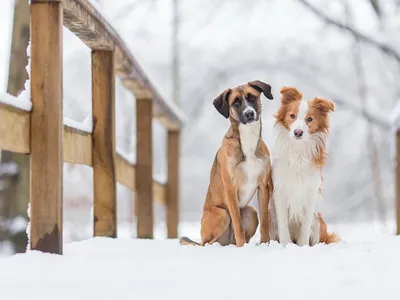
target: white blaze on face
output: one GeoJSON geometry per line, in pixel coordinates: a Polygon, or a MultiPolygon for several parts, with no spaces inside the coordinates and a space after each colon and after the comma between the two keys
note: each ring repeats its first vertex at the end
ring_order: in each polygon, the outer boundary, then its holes
{"type": "Polygon", "coordinates": [[[245,108],[243,111],[243,115],[245,118],[246,113],[251,112],[251,110],[254,114],[254,118],[256,121],[257,117],[257,113],[254,108],[250,106],[249,102],[244,98],[246,97],[242,97],[245,108]]]}
{"type": "Polygon", "coordinates": [[[305,139],[309,137],[308,127],[306,121],[306,116],[309,109],[308,103],[303,100],[300,102],[298,114],[296,120],[291,124],[290,129],[290,135],[292,138],[296,138],[294,132],[296,129],[304,131],[302,136],[301,139],[305,139]]]}

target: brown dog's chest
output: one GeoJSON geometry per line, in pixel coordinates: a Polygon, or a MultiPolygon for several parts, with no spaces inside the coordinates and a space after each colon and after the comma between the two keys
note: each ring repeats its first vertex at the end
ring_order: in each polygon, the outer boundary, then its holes
{"type": "Polygon", "coordinates": [[[238,202],[240,208],[245,207],[252,199],[259,185],[262,178],[266,173],[267,167],[266,159],[263,158],[263,153],[259,153],[258,148],[261,122],[255,122],[251,124],[243,126],[239,126],[240,140],[241,153],[245,159],[238,163],[234,172],[234,183],[238,188],[238,202]]]}
{"type": "Polygon", "coordinates": [[[250,202],[254,195],[259,185],[262,176],[266,169],[266,165],[262,159],[255,156],[253,157],[241,162],[238,166],[235,171],[234,183],[238,186],[238,197],[239,207],[242,208],[246,206],[250,202]]]}

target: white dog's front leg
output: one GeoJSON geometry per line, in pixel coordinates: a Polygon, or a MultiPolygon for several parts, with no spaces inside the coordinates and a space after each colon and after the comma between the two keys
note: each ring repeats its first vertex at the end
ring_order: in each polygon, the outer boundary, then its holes
{"type": "Polygon", "coordinates": [[[276,217],[278,225],[278,229],[279,241],[281,244],[286,245],[291,242],[288,224],[288,211],[287,202],[284,196],[280,195],[280,194],[277,190],[274,194],[275,207],[276,211],[276,217]]]}
{"type": "Polygon", "coordinates": [[[314,213],[313,215],[313,219],[311,227],[310,245],[313,246],[319,243],[320,237],[320,221],[319,217],[317,213],[314,213]]]}
{"type": "MultiPolygon", "coordinates": [[[[310,240],[311,236],[311,226],[313,225],[315,218],[314,212],[315,210],[316,197],[310,197],[311,200],[308,207],[305,210],[304,220],[300,226],[300,230],[298,242],[298,246],[302,246],[309,245],[310,240]]],[[[318,228],[318,233],[313,230],[313,235],[318,234],[318,238],[319,240],[319,226],[318,228]]]]}

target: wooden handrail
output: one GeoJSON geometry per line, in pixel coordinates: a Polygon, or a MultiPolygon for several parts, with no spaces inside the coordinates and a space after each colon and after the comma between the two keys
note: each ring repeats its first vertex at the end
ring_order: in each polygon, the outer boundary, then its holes
{"type": "Polygon", "coordinates": [[[12,152],[19,153],[30,153],[30,112],[25,111],[23,110],[6,104],[0,103],[0,149],[5,150],[12,152]]]}
{"type": "Polygon", "coordinates": [[[115,51],[115,71],[125,88],[129,90],[138,98],[151,98],[153,102],[153,117],[157,119],[166,126],[169,130],[177,130],[181,127],[185,120],[181,111],[172,103],[167,102],[160,96],[143,71],[123,41],[115,30],[93,5],[87,0],[32,0],[32,3],[39,2],[62,2],[63,6],[64,20],[64,26],[66,27],[78,37],[89,47],[93,50],[108,50],[115,51]]]}
{"type": "MultiPolygon", "coordinates": [[[[30,154],[30,112],[4,103],[0,103],[0,149],[18,153],[26,154],[30,154]]],[[[89,166],[93,167],[92,156],[92,134],[66,125],[63,125],[63,150],[64,162],[89,166]]],[[[116,165],[117,181],[133,191],[136,190],[135,182],[136,166],[126,159],[117,151],[116,160],[116,165]]],[[[166,204],[166,183],[159,181],[155,177],[153,180],[153,199],[161,204],[166,204]]]]}

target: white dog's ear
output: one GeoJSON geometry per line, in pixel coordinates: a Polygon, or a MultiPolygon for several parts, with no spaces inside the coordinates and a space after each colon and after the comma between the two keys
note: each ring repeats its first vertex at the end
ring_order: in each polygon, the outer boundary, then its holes
{"type": "Polygon", "coordinates": [[[229,96],[231,92],[231,89],[227,89],[216,98],[213,102],[214,107],[216,108],[218,112],[226,118],[230,117],[229,116],[229,96]]]}
{"type": "Polygon", "coordinates": [[[248,82],[249,85],[254,88],[260,92],[262,92],[268,99],[273,100],[273,97],[271,93],[271,86],[268,84],[258,80],[256,80],[254,81],[248,82]]]}
{"type": "Polygon", "coordinates": [[[286,104],[287,104],[293,101],[299,101],[302,99],[303,95],[294,87],[284,87],[280,90],[281,96],[281,103],[286,104]]]}
{"type": "Polygon", "coordinates": [[[314,107],[325,113],[333,112],[335,109],[335,105],[333,101],[317,97],[315,97],[312,102],[312,107],[314,107]]]}

